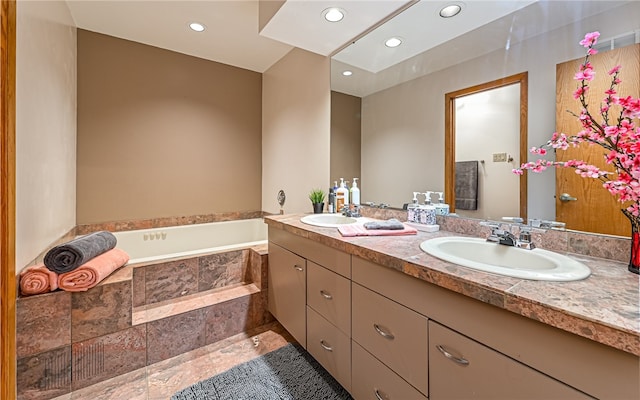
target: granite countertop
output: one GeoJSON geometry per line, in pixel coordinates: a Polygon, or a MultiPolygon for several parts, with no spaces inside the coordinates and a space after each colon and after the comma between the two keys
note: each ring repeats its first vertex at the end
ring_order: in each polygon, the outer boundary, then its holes
{"type": "Polygon", "coordinates": [[[433,233],[420,232],[416,235],[369,237],[342,237],[336,228],[322,228],[301,223],[300,218],[306,214],[265,216],[265,222],[269,225],[305,237],[362,258],[402,272],[406,274],[478,300],[632,354],[640,357],[640,277],[627,271],[627,265],[621,262],[567,253],[565,254],[588,265],[592,272],[591,276],[583,280],[570,282],[553,282],[526,280],[477,271],[441,260],[423,252],[419,246],[422,241],[436,237],[461,235],[453,232],[441,231],[433,233]]]}

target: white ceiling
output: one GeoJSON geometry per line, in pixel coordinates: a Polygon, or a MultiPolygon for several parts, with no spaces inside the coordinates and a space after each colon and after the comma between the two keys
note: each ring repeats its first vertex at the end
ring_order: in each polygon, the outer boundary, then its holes
{"type": "Polygon", "coordinates": [[[314,0],[290,0],[284,3],[262,31],[258,32],[259,0],[200,0],[192,1],[140,0],[136,1],[116,0],[66,0],[77,27],[83,29],[158,47],[263,73],[295,46],[323,55],[329,55],[334,51],[409,2],[409,0],[344,0],[336,1],[314,0]],[[347,11],[345,18],[340,23],[329,23],[322,18],[322,11],[329,6],[337,6],[347,11]],[[194,21],[204,24],[207,29],[200,33],[189,30],[188,24],[194,21]]]}
{"type": "Polygon", "coordinates": [[[332,63],[332,89],[346,93],[363,96],[385,87],[385,76],[398,76],[399,61],[409,62],[417,57],[430,57],[430,71],[419,70],[403,74],[407,80],[463,61],[461,57],[477,57],[512,42],[524,39],[572,22],[579,15],[592,14],[627,1],[485,0],[293,0],[287,0],[259,33],[259,0],[137,0],[65,0],[77,27],[263,73],[295,46],[325,56],[334,55],[332,63]],[[330,6],[340,7],[347,12],[342,22],[330,23],[322,19],[322,11],[330,6]],[[437,14],[438,10],[449,2],[463,5],[463,11],[456,18],[442,19],[437,14]],[[405,38],[403,45],[395,49],[384,48],[383,41],[392,34],[405,38]],[[188,24],[194,21],[204,24],[207,29],[200,33],[189,30],[188,24]],[[347,67],[357,73],[348,80],[338,73],[347,67]],[[445,42],[458,44],[454,46],[442,46],[445,42]]]}

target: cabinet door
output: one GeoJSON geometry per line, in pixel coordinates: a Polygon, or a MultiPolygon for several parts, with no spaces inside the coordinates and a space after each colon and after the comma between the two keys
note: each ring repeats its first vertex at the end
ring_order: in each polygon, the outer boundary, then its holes
{"type": "Polygon", "coordinates": [[[354,341],[352,343],[352,394],[355,399],[360,400],[426,400],[426,397],[374,357],[354,341]]]}
{"type": "Polygon", "coordinates": [[[306,348],[306,260],[299,256],[281,247],[270,242],[269,247],[268,296],[269,310],[284,327],[302,346],[306,348]]]}
{"type": "Polygon", "coordinates": [[[354,283],[352,287],[352,339],[425,395],[428,393],[427,370],[428,361],[427,330],[427,318],[381,295],[354,283]]]}
{"type": "Polygon", "coordinates": [[[453,399],[536,399],[592,399],[592,398],[554,379],[491,349],[433,321],[429,321],[429,339],[430,349],[429,366],[430,400],[453,399]]]}
{"type": "Polygon", "coordinates": [[[307,261],[307,304],[347,335],[350,336],[351,332],[351,282],[340,275],[310,261],[307,261]]]}
{"type": "Polygon", "coordinates": [[[307,350],[343,387],[349,391],[351,390],[351,339],[338,329],[314,310],[308,307],[307,312],[307,325],[308,331],[307,350]]]}

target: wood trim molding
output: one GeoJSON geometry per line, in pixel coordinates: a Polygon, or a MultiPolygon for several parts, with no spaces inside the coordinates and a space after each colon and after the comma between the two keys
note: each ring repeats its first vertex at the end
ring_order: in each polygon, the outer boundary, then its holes
{"type": "Polygon", "coordinates": [[[1,31],[0,40],[0,176],[0,329],[0,398],[6,400],[16,400],[16,316],[15,312],[16,296],[15,243],[15,138],[16,38],[16,0],[2,0],[0,8],[1,31]]]}
{"type": "MultiPolygon", "coordinates": [[[[455,170],[455,102],[456,98],[462,97],[513,84],[520,83],[520,160],[526,161],[528,157],[528,72],[523,72],[511,76],[445,94],[445,147],[444,151],[445,157],[445,198],[450,205],[450,212],[455,212],[455,188],[454,184],[455,170]]],[[[527,199],[528,195],[527,184],[528,183],[526,171],[520,178],[519,186],[520,198],[519,209],[521,218],[527,219],[527,199]]]]}

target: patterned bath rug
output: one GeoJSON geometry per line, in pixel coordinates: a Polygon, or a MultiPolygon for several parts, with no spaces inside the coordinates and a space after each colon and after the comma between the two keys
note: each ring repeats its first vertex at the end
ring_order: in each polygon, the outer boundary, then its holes
{"type": "Polygon", "coordinates": [[[284,347],[232,368],[222,373],[197,383],[174,394],[170,400],[353,400],[350,395],[315,359],[298,344],[288,344],[284,347]]]}

